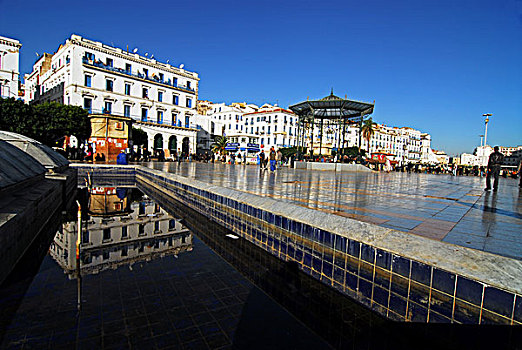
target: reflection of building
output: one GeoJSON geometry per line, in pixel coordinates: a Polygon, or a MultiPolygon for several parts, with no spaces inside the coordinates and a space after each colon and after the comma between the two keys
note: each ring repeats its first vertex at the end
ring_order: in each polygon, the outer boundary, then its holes
{"type": "Polygon", "coordinates": [[[5,98],[11,97],[17,99],[19,96],[19,51],[22,45],[18,40],[8,38],[0,36],[0,97],[5,98]]]}
{"type": "MultiPolygon", "coordinates": [[[[89,274],[96,273],[110,268],[114,269],[120,266],[167,255],[171,255],[192,250],[192,235],[188,229],[181,224],[179,220],[168,214],[155,203],[147,199],[130,204],[131,211],[126,215],[120,216],[96,216],[92,215],[83,230],[81,240],[81,274],[89,274]]],[[[56,234],[50,250],[52,256],[65,271],[74,278],[76,271],[75,245],[77,238],[77,222],[73,221],[63,224],[62,230],[56,234]]],[[[103,202],[96,200],[94,208],[89,208],[98,211],[110,212],[110,208],[102,209],[97,205],[103,202]]],[[[117,202],[107,201],[109,206],[117,202]]]]}

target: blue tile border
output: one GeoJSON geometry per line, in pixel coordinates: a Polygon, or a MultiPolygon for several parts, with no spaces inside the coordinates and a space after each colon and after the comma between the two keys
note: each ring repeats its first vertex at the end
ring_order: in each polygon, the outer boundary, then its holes
{"type": "Polygon", "coordinates": [[[168,195],[194,209],[279,258],[298,262],[303,271],[367,305],[378,312],[393,319],[423,322],[494,323],[499,320],[503,323],[512,324],[522,323],[522,297],[494,287],[486,287],[480,282],[396,254],[307,224],[264,210],[225,196],[187,184],[191,180],[176,181],[174,175],[160,175],[158,171],[138,166],[119,173],[131,174],[162,191],[169,190],[168,195]],[[448,306],[438,304],[442,299],[448,306]]]}

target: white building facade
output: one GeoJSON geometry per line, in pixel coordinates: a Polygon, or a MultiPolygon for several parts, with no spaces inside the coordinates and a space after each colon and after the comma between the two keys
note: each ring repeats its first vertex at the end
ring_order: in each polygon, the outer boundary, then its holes
{"type": "Polygon", "coordinates": [[[19,98],[19,84],[20,80],[19,71],[19,52],[22,45],[18,40],[0,36],[0,97],[5,98],[19,98]]]}
{"type": "MultiPolygon", "coordinates": [[[[38,94],[42,95],[63,83],[63,104],[81,106],[93,114],[105,113],[130,117],[138,122],[135,126],[147,132],[150,140],[158,139],[156,135],[162,135],[163,148],[179,151],[195,152],[196,138],[196,130],[192,119],[196,113],[199,79],[198,74],[155,60],[152,55],[148,57],[83,38],[74,34],[50,57],[50,63],[44,64],[45,59],[38,60],[31,73],[26,76],[25,96],[28,103],[38,94]],[[182,144],[189,144],[189,150],[182,150],[182,144]],[[176,137],[176,149],[171,149],[174,144],[172,136],[176,137]]],[[[155,147],[149,142],[149,148],[155,147]]]]}

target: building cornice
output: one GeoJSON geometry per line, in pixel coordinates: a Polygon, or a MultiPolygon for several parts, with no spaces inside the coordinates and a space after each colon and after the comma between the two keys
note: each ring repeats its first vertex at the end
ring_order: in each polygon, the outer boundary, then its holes
{"type": "Polygon", "coordinates": [[[148,126],[159,127],[163,128],[172,129],[183,130],[193,132],[197,132],[197,129],[195,128],[189,128],[178,126],[174,126],[166,124],[161,124],[150,122],[134,121],[134,123],[141,125],[148,126]]]}
{"type": "Polygon", "coordinates": [[[118,76],[126,78],[130,80],[137,80],[142,82],[142,83],[155,85],[163,87],[170,89],[173,89],[177,91],[182,92],[189,94],[196,95],[196,91],[192,92],[193,91],[188,91],[184,89],[176,87],[166,84],[136,77],[137,76],[130,76],[126,74],[113,71],[102,68],[88,64],[83,63],[83,66],[92,69],[100,71],[107,73],[114,74],[118,76]]]}
{"type": "Polygon", "coordinates": [[[192,75],[184,72],[180,69],[158,62],[150,62],[149,59],[143,58],[137,54],[128,53],[118,48],[111,47],[107,49],[104,44],[100,43],[102,46],[97,45],[86,41],[82,37],[81,39],[71,38],[67,42],[63,47],[64,49],[70,45],[76,45],[114,56],[137,63],[146,65],[154,68],[163,70],[170,73],[175,74],[191,79],[198,81],[201,79],[192,75]],[[134,57],[136,54],[139,58],[134,57]],[[117,51],[120,50],[121,52],[117,51]]]}
{"type": "Polygon", "coordinates": [[[277,108],[275,109],[267,110],[244,113],[243,116],[261,114],[280,113],[286,113],[294,115],[296,115],[296,114],[289,110],[288,110],[281,108],[277,108]]]}
{"type": "Polygon", "coordinates": [[[22,47],[22,44],[19,42],[12,39],[7,38],[3,37],[0,37],[0,44],[1,44],[18,48],[18,49],[22,47]]]}

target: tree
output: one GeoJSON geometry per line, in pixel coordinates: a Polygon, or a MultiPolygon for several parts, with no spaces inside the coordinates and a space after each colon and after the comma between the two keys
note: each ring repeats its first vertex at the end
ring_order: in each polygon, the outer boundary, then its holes
{"type": "Polygon", "coordinates": [[[35,106],[27,105],[22,101],[11,98],[7,99],[0,99],[0,129],[17,133],[27,136],[52,147],[67,135],[75,135],[78,139],[83,140],[87,139],[91,133],[91,127],[87,112],[80,107],[63,105],[53,102],[35,106]]]}
{"type": "Polygon", "coordinates": [[[140,129],[133,127],[132,128],[132,133],[131,138],[133,142],[133,145],[141,145],[146,146],[148,141],[148,137],[146,132],[140,129]]]}
{"type": "Polygon", "coordinates": [[[38,125],[36,132],[41,132],[42,142],[49,145],[53,145],[65,136],[75,135],[79,140],[85,140],[89,138],[91,134],[91,126],[87,111],[82,108],[77,106],[63,105],[56,102],[48,102],[34,106],[39,115],[43,118],[38,125]]]}
{"type": "Polygon", "coordinates": [[[34,123],[39,122],[39,118],[34,108],[24,103],[23,101],[12,98],[4,99],[0,98],[0,129],[6,131],[18,133],[38,140],[34,128],[34,123]]]}
{"type": "Polygon", "coordinates": [[[213,144],[211,146],[212,151],[215,153],[222,154],[226,154],[226,149],[225,149],[228,142],[228,139],[224,136],[216,136],[216,137],[213,144]]]}
{"type": "Polygon", "coordinates": [[[363,123],[361,127],[361,132],[363,137],[367,140],[368,146],[368,154],[370,151],[370,140],[373,135],[374,136],[376,123],[374,123],[371,117],[363,121],[363,123]]]}

